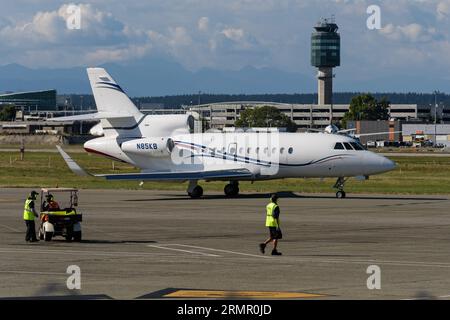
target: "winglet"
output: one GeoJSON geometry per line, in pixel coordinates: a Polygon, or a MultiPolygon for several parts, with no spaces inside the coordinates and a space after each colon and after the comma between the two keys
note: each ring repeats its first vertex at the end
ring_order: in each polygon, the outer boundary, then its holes
{"type": "Polygon", "coordinates": [[[79,176],[92,176],[89,174],[76,163],[60,146],[56,146],[57,149],[63,158],[70,170],[74,173],[79,176]]]}

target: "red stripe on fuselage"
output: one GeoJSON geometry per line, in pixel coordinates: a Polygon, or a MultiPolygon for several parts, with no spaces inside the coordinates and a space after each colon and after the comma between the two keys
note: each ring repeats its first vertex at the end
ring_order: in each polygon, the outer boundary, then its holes
{"type": "Polygon", "coordinates": [[[86,152],[96,154],[102,156],[107,157],[114,160],[125,163],[127,163],[127,162],[123,160],[107,154],[96,150],[95,149],[85,148],[84,148],[86,152]]]}

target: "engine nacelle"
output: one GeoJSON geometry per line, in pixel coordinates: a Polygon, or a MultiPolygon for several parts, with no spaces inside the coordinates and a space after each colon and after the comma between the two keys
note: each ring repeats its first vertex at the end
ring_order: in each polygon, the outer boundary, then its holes
{"type": "Polygon", "coordinates": [[[99,137],[104,136],[104,133],[103,128],[101,123],[99,123],[97,124],[91,128],[89,132],[91,135],[99,137]]]}
{"type": "Polygon", "coordinates": [[[174,143],[172,139],[163,137],[154,137],[150,138],[145,138],[132,140],[121,143],[121,148],[125,153],[129,153],[148,156],[153,157],[169,157],[174,147],[174,143]]]}

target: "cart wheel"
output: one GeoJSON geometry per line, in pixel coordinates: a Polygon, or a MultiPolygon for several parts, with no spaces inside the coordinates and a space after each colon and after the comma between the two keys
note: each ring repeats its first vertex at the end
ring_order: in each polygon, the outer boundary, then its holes
{"type": "Polygon", "coordinates": [[[73,235],[74,241],[79,242],[81,242],[82,238],[82,232],[80,231],[76,232],[74,232],[73,235]]]}
{"type": "Polygon", "coordinates": [[[53,237],[53,233],[51,232],[45,232],[45,241],[51,241],[52,237],[53,237]]]}

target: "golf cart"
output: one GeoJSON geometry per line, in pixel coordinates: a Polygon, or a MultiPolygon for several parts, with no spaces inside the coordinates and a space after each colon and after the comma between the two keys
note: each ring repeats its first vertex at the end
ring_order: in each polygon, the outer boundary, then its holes
{"type": "Polygon", "coordinates": [[[39,237],[41,240],[50,241],[55,236],[63,236],[68,241],[75,241],[80,242],[82,238],[81,224],[82,220],[82,214],[77,212],[76,208],[78,205],[78,189],[70,188],[41,188],[40,216],[41,224],[39,230],[39,237]],[[56,193],[59,197],[57,202],[54,197],[56,193]]]}

